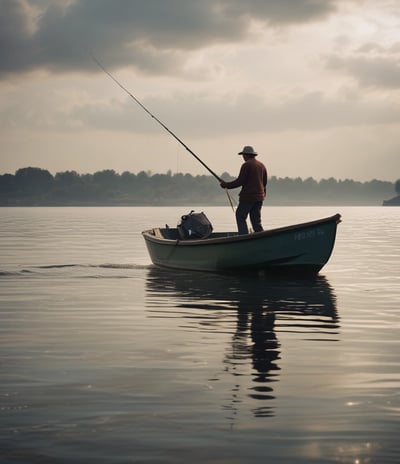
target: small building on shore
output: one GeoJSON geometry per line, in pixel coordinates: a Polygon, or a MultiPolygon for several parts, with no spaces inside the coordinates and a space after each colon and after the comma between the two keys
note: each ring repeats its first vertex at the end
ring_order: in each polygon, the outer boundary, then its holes
{"type": "Polygon", "coordinates": [[[383,202],[383,206],[400,206],[400,195],[388,200],[384,200],[383,202]]]}

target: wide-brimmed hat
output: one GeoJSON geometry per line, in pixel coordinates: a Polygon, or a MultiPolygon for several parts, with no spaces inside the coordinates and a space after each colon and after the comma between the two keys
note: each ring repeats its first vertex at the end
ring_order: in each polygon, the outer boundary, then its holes
{"type": "Polygon", "coordinates": [[[243,150],[237,154],[240,155],[244,155],[257,156],[258,154],[259,153],[255,152],[252,146],[244,146],[243,150]]]}

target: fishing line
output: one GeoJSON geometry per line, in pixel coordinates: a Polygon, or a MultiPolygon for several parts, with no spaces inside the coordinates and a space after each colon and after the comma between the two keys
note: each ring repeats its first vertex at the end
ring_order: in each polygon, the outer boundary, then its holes
{"type": "MultiPolygon", "coordinates": [[[[92,59],[99,67],[106,74],[125,92],[148,114],[159,124],[172,136],[198,161],[220,182],[223,180],[201,160],[181,139],[173,132],[159,119],[144,106],[135,96],[114,77],[99,61],[92,53],[90,55],[92,59]]],[[[233,205],[230,195],[227,189],[225,189],[227,195],[231,206],[233,211],[235,211],[233,205]]]]}

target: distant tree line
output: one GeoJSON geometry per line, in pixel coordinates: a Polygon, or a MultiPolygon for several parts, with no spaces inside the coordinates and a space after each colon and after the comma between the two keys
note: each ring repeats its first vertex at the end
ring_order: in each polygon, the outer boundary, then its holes
{"type": "MultiPolygon", "coordinates": [[[[227,199],[217,180],[213,176],[176,173],[156,174],[142,171],[137,174],[129,172],[117,173],[113,170],[104,170],[89,174],[79,174],[74,171],[57,172],[54,177],[48,170],[34,167],[19,168],[14,174],[0,175],[0,206],[115,205],[226,205],[227,199]]],[[[317,181],[310,177],[306,179],[296,178],[280,178],[273,176],[268,181],[266,205],[381,205],[383,200],[392,196],[394,189],[400,196],[400,179],[395,183],[377,180],[362,182],[351,180],[324,179],[317,181]]],[[[226,180],[234,179],[227,172],[219,176],[226,180]]],[[[235,199],[239,190],[231,190],[230,192],[235,199]]]]}

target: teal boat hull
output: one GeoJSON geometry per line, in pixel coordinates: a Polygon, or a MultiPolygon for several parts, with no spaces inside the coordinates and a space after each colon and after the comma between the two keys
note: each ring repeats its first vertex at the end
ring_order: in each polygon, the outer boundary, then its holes
{"type": "Polygon", "coordinates": [[[155,265],[168,268],[217,272],[244,271],[261,271],[277,273],[282,272],[317,274],[330,258],[333,250],[336,236],[337,226],[341,219],[340,213],[330,217],[314,221],[240,236],[235,233],[213,233],[209,238],[190,240],[180,240],[177,229],[171,228],[154,228],[142,232],[152,261],[155,265]]]}

